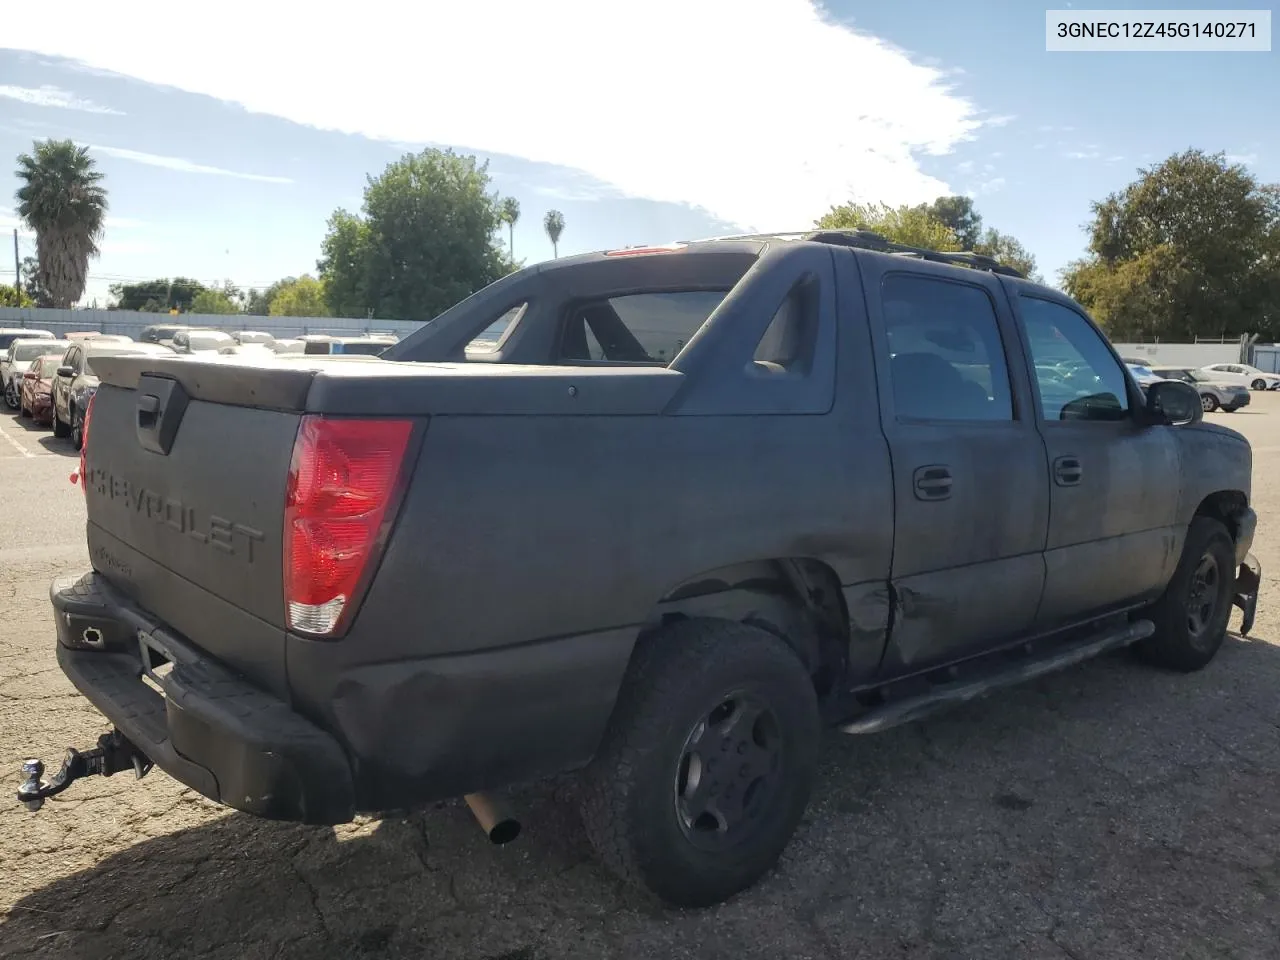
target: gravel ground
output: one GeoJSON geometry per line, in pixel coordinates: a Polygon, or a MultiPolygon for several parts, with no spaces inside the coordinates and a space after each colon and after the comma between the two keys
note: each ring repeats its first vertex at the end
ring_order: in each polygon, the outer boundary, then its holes
{"type": "MultiPolygon", "coordinates": [[[[1176,676],[1143,668],[1124,656],[1107,658],[906,728],[863,739],[829,735],[813,806],[777,870],[756,888],[712,911],[666,911],[623,889],[593,861],[563,787],[542,786],[515,795],[526,833],[510,848],[490,848],[460,803],[331,830],[272,824],[222,810],[157,772],[138,784],[126,776],[82,782],[32,816],[14,803],[0,814],[0,957],[258,958],[407,957],[543,960],[554,958],[959,958],[1276,958],[1280,947],[1280,631],[1275,574],[1280,568],[1280,486],[1268,482],[1280,462],[1280,395],[1256,395],[1253,406],[1235,415],[1211,415],[1246,433],[1255,445],[1255,502],[1261,518],[1255,549],[1267,576],[1254,638],[1230,638],[1217,660],[1200,675],[1176,676]]],[[[89,746],[106,727],[55,667],[48,585],[53,576],[85,568],[82,493],[67,481],[75,462],[66,444],[0,416],[0,474],[6,535],[0,549],[0,765],[16,790],[21,758],[38,754],[54,767],[65,745],[89,746]]]]}

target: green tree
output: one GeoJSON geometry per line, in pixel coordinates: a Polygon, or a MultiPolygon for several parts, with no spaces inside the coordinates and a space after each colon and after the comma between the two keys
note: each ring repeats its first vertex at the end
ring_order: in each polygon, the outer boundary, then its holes
{"type": "Polygon", "coordinates": [[[177,277],[173,278],[162,278],[130,284],[119,283],[109,286],[112,301],[108,308],[116,310],[135,310],[149,312],[166,312],[171,309],[177,309],[181,312],[191,312],[193,300],[206,286],[191,278],[177,277]],[[148,309],[147,303],[155,304],[152,309],[148,309]]]}
{"type": "Polygon", "coordinates": [[[21,262],[20,269],[22,290],[34,303],[38,307],[49,307],[53,306],[52,298],[41,282],[40,277],[39,263],[35,257],[27,256],[21,262]]]}
{"type": "Polygon", "coordinates": [[[993,228],[987,228],[981,235],[979,240],[971,248],[974,252],[995,258],[1001,263],[1014,268],[1027,277],[1037,281],[1041,279],[1037,270],[1035,258],[1018,240],[1010,235],[1001,233],[993,228]]]}
{"type": "Polygon", "coordinates": [[[318,267],[331,311],[335,315],[394,319],[427,320],[506,273],[512,265],[494,238],[502,221],[499,199],[489,192],[487,165],[449,150],[428,149],[390,164],[380,176],[368,178],[360,217],[339,208],[330,219],[318,267]]]}
{"type": "Polygon", "coordinates": [[[270,307],[275,298],[284,287],[295,282],[298,278],[292,277],[286,277],[273,283],[264,289],[248,289],[245,295],[245,305],[244,312],[249,315],[266,316],[270,315],[270,307]]]}
{"type": "Polygon", "coordinates": [[[563,214],[559,211],[554,209],[547,212],[543,221],[544,229],[553,246],[553,256],[558,257],[558,242],[565,228],[565,222],[563,214]]]}
{"type": "Polygon", "coordinates": [[[860,204],[852,202],[834,207],[816,222],[818,229],[862,229],[875,232],[894,242],[935,250],[956,250],[960,243],[954,232],[930,213],[926,208],[905,206],[893,207],[883,204],[860,204]]]}
{"type": "Polygon", "coordinates": [[[207,288],[200,291],[192,301],[190,312],[197,314],[211,314],[228,315],[241,313],[240,306],[226,289],[207,288]]]}
{"type": "Polygon", "coordinates": [[[101,184],[103,177],[86,147],[79,147],[71,140],[35,142],[32,154],[19,154],[16,175],[22,184],[16,192],[18,213],[36,234],[40,284],[48,292],[54,307],[69,308],[82,297],[86,285],[89,260],[99,254],[98,242],[102,237],[108,205],[106,190],[101,184]]]}
{"type": "Polygon", "coordinates": [[[0,306],[21,308],[35,306],[35,302],[20,285],[6,285],[0,284],[0,306]]]}
{"type": "Polygon", "coordinates": [[[949,228],[957,239],[961,250],[974,251],[982,238],[982,216],[976,211],[972,198],[962,195],[941,196],[929,204],[923,204],[916,208],[922,210],[949,228]]]}
{"type": "Polygon", "coordinates": [[[1261,184],[1244,166],[1229,163],[1224,155],[1190,150],[1174,155],[1155,167],[1139,170],[1139,178],[1124,189],[1094,204],[1087,255],[1065,268],[1062,278],[1067,291],[1093,312],[1115,339],[1159,338],[1173,340],[1207,336],[1235,337],[1247,333],[1280,334],[1280,187],[1261,184]]]}
{"type": "Polygon", "coordinates": [[[514,263],[514,228],[520,217],[520,205],[517,199],[513,197],[505,197],[501,202],[500,212],[501,220],[508,226],[509,234],[509,257],[514,263]]]}
{"type": "Polygon", "coordinates": [[[329,315],[323,282],[308,275],[303,276],[281,284],[280,288],[271,301],[270,316],[311,317],[324,317],[329,315]]]}
{"type": "Polygon", "coordinates": [[[370,226],[363,218],[339,208],[329,219],[327,232],[322,244],[322,257],[317,264],[320,275],[324,281],[326,298],[331,314],[340,317],[362,317],[371,314],[373,307],[365,287],[372,268],[371,260],[372,248],[370,226]]]}

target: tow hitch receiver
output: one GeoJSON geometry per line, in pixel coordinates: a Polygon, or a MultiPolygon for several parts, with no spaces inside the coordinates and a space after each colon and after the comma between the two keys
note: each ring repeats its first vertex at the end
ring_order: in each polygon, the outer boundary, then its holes
{"type": "Polygon", "coordinates": [[[154,764],[117,730],[99,737],[97,747],[83,752],[68,748],[61,768],[47,781],[42,779],[45,768],[44,763],[38,759],[25,760],[22,767],[23,779],[18,791],[18,800],[33,812],[41,808],[46,798],[59,794],[80,778],[96,775],[108,776],[131,769],[135,772],[136,779],[140,779],[150,771],[154,764]]]}

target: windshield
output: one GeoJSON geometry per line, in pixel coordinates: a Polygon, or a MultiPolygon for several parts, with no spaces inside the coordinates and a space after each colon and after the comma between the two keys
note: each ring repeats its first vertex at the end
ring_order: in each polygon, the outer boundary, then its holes
{"type": "Polygon", "coordinates": [[[1155,375],[1150,368],[1136,364],[1130,364],[1129,368],[1136,376],[1141,377],[1153,378],[1155,375]]]}
{"type": "Polygon", "coordinates": [[[32,361],[48,352],[49,345],[46,341],[45,343],[37,343],[17,344],[14,348],[14,361],[32,361]]]}

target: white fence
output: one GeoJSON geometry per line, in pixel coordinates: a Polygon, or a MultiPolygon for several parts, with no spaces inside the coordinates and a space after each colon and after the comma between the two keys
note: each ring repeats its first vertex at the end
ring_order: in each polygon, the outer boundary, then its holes
{"type": "Polygon", "coordinates": [[[170,323],[227,330],[261,330],[279,338],[311,334],[355,335],[367,332],[394,332],[402,337],[421,327],[420,322],[345,318],[266,317],[239,314],[223,315],[148,313],[131,311],[81,310],[0,307],[0,327],[24,327],[47,330],[61,337],[67,333],[92,331],[130,336],[136,340],[146,326],[170,323]]]}

